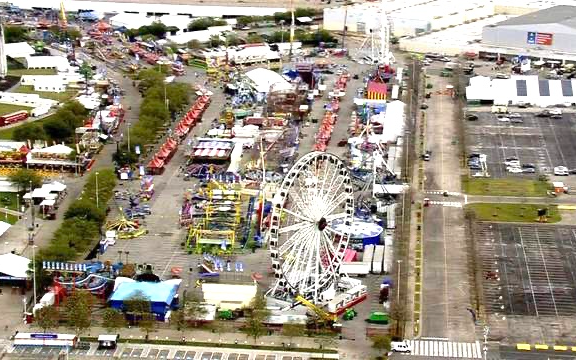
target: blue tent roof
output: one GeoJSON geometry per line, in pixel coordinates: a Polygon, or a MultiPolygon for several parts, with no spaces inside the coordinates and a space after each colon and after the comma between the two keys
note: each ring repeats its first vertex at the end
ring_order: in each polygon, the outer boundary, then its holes
{"type": "Polygon", "coordinates": [[[179,284],[172,282],[161,282],[157,283],[149,282],[124,282],[120,284],[110,297],[110,301],[123,301],[131,297],[140,292],[146,297],[149,298],[152,303],[164,303],[170,305],[178,291],[179,284]]]}

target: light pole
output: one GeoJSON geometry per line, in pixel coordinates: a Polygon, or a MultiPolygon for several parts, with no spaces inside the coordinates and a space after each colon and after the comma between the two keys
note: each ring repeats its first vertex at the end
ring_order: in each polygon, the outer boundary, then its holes
{"type": "Polygon", "coordinates": [[[397,304],[399,304],[400,296],[400,282],[401,266],[402,260],[397,260],[398,279],[397,282],[397,304]]]}
{"type": "Polygon", "coordinates": [[[98,210],[99,208],[99,196],[98,181],[98,177],[99,173],[97,171],[95,174],[95,182],[96,200],[96,206],[98,210]]]}
{"type": "Polygon", "coordinates": [[[128,264],[128,255],[131,253],[129,251],[125,251],[126,259],[126,264],[128,264]]]}
{"type": "Polygon", "coordinates": [[[484,360],[487,360],[487,349],[488,351],[487,344],[487,339],[490,331],[488,326],[485,326],[483,330],[484,340],[483,352],[484,356],[484,360]]]}
{"type": "Polygon", "coordinates": [[[32,252],[33,272],[33,291],[34,301],[34,305],[36,305],[37,294],[36,285],[36,270],[35,255],[35,251],[36,245],[32,245],[32,252]]]}
{"type": "Polygon", "coordinates": [[[127,140],[128,150],[129,154],[131,152],[130,141],[130,129],[131,123],[129,122],[128,121],[126,125],[127,127],[127,140]]]}

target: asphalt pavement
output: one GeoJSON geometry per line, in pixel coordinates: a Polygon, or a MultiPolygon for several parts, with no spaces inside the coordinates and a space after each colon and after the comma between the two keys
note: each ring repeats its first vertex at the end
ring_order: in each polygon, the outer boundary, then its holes
{"type": "MultiPolygon", "coordinates": [[[[424,337],[444,338],[451,341],[475,341],[474,323],[468,310],[470,306],[470,287],[468,275],[467,245],[464,230],[463,212],[460,208],[443,206],[438,208],[428,208],[424,209],[423,242],[422,300],[421,328],[420,335],[424,337]]],[[[450,96],[438,93],[443,91],[450,82],[445,78],[431,75],[428,81],[433,84],[435,90],[432,96],[427,102],[429,106],[426,116],[427,120],[426,150],[432,150],[432,158],[425,166],[425,189],[440,189],[444,191],[459,192],[461,187],[458,147],[452,141],[457,136],[454,115],[455,102],[450,96]]]]}

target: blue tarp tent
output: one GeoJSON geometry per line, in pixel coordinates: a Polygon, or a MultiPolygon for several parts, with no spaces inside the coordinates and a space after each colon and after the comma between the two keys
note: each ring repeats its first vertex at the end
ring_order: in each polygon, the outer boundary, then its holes
{"type": "Polygon", "coordinates": [[[170,309],[178,292],[181,280],[177,279],[160,282],[137,282],[131,279],[125,278],[117,278],[114,290],[109,300],[110,306],[121,311],[125,310],[124,307],[124,301],[139,294],[150,300],[151,304],[151,311],[162,320],[166,313],[170,309]]]}

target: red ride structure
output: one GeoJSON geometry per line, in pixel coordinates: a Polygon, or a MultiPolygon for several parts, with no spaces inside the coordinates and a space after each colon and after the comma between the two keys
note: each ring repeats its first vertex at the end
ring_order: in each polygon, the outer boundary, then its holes
{"type": "Polygon", "coordinates": [[[23,110],[19,111],[17,111],[12,113],[1,116],[0,117],[0,127],[16,123],[24,120],[28,118],[29,115],[27,111],[23,110]]]}

